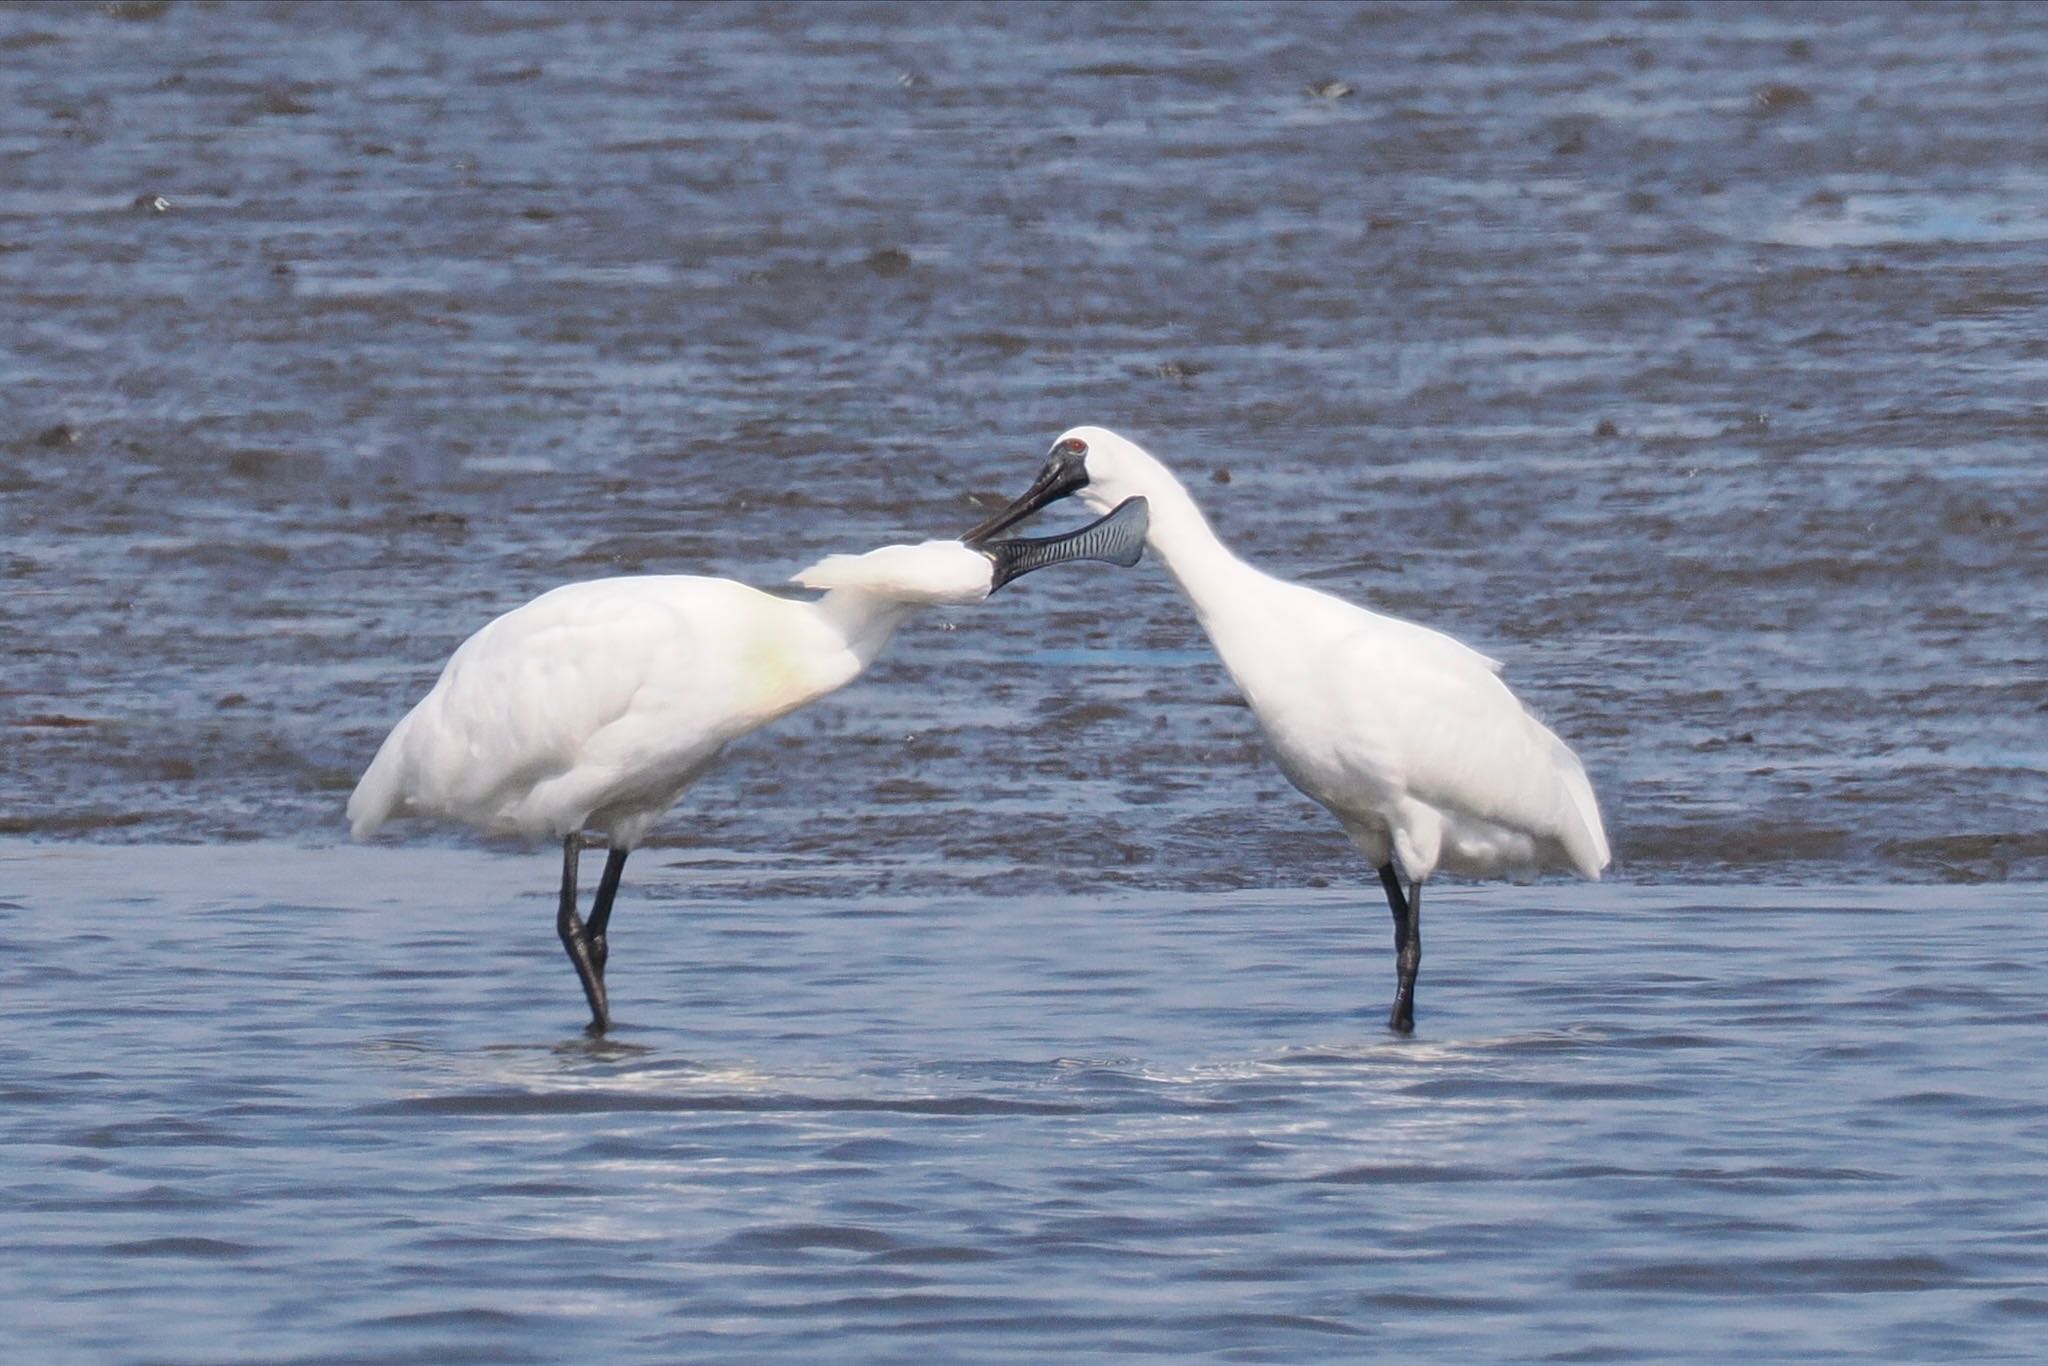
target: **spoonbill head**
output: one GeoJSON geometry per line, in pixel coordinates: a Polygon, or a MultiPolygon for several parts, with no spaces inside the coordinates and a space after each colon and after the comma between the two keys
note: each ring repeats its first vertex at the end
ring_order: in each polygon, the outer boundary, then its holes
{"type": "Polygon", "coordinates": [[[1134,564],[1142,551],[1148,518],[1144,500],[1132,500],[1097,522],[1064,536],[936,542],[828,557],[798,573],[796,582],[827,590],[815,602],[790,599],[723,579],[681,575],[613,578],[562,586],[489,622],[455,649],[431,691],[392,728],[353,792],[346,809],[354,837],[366,840],[395,815],[466,824],[488,833],[559,839],[564,852],[556,930],[587,994],[594,1033],[610,1024],[605,983],[608,922],[626,858],[648,829],[734,740],[850,682],[872,662],[907,615],[930,605],[976,603],[1023,573],[1074,559],[1134,564]],[[577,871],[587,835],[609,849],[588,920],[578,914],[577,871]]]}
{"type": "Polygon", "coordinates": [[[1578,756],[1517,700],[1499,677],[1500,665],[1444,634],[1266,574],[1241,561],[1214,534],[1188,491],[1163,463],[1135,443],[1107,429],[1084,425],[1061,434],[1026,493],[967,533],[967,539],[995,536],[1058,499],[1076,495],[1095,508],[1142,496],[1152,510],[1147,542],[1179,586],[1256,717],[1278,767],[1296,787],[1331,812],[1377,871],[1395,921],[1397,983],[1390,1028],[1412,1033],[1422,884],[1440,869],[1464,876],[1524,878],[1551,869],[1596,878],[1611,859],[1597,801],[1578,756]]]}
{"type": "Polygon", "coordinates": [[[1075,494],[1100,513],[1129,498],[1183,489],[1164,464],[1134,443],[1103,427],[1079,426],[1064,432],[1053,444],[1035,480],[1016,500],[965,534],[964,541],[994,536],[1056,501],[1075,494]]]}
{"type": "Polygon", "coordinates": [[[861,554],[832,554],[793,575],[790,581],[804,587],[824,590],[853,589],[917,605],[973,605],[995,591],[995,559],[957,540],[933,540],[914,545],[890,545],[861,554]]]}
{"type": "Polygon", "coordinates": [[[791,581],[811,588],[862,590],[916,605],[972,605],[1031,570],[1071,560],[1097,560],[1130,568],[1140,559],[1149,527],[1149,505],[1142,496],[1119,500],[1092,524],[1062,535],[1036,538],[934,540],[915,545],[886,546],[860,555],[834,554],[798,573],[791,581]]]}

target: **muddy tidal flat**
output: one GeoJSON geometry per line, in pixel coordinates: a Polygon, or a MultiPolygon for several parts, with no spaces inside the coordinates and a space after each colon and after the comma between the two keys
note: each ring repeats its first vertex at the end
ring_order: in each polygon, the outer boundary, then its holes
{"type": "Polygon", "coordinates": [[[0,7],[0,1142],[0,1353],[53,1362],[831,1359],[2032,1359],[2048,1312],[2042,888],[2048,865],[2048,178],[2040,153],[2048,10],[1980,5],[1139,6],[120,3],[0,7]],[[736,746],[634,857],[613,930],[614,1035],[594,1045],[552,927],[553,856],[418,825],[348,846],[340,809],[381,736],[482,622],[567,580],[703,572],[770,587],[821,555],[958,532],[1025,485],[1052,438],[1080,422],[1123,430],[1176,467],[1232,547],[1266,568],[1466,639],[1585,757],[1616,853],[1605,882],[1432,886],[1415,1039],[1383,1031],[1393,972],[1384,904],[1336,827],[1278,776],[1187,608],[1157,565],[1064,567],[916,622],[854,687],[736,746]]]}

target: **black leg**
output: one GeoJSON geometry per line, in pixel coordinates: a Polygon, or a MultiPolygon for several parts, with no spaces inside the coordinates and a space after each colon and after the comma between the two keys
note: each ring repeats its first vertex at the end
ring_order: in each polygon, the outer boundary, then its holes
{"type": "Polygon", "coordinates": [[[585,929],[585,936],[597,974],[602,979],[608,958],[607,928],[613,904],[629,850],[614,847],[610,849],[585,929]]]}
{"type": "Polygon", "coordinates": [[[1395,941],[1397,953],[1405,941],[1407,929],[1407,901],[1402,889],[1395,867],[1390,863],[1379,867],[1378,873],[1389,902],[1395,928],[1395,941]]]}
{"type": "Polygon", "coordinates": [[[1404,895],[1396,868],[1390,861],[1377,870],[1388,900],[1394,925],[1394,941],[1397,964],[1397,992],[1389,1024],[1390,1029],[1403,1034],[1412,1032],[1412,1006],[1413,976],[1408,964],[1411,958],[1419,965],[1419,944],[1415,944],[1416,919],[1408,896],[1404,895]]]}
{"type": "Polygon", "coordinates": [[[581,841],[580,835],[573,834],[565,839],[563,872],[557,922],[558,934],[578,974],[592,1012],[590,1032],[602,1034],[608,1026],[608,1011],[605,990],[600,972],[595,964],[584,926],[577,912],[577,878],[581,841]]]}
{"type": "Polygon", "coordinates": [[[1419,919],[1421,900],[1421,882],[1412,882],[1409,886],[1404,915],[1397,914],[1396,943],[1397,971],[1397,990],[1389,1021],[1389,1029],[1404,1035],[1413,1033],[1413,1001],[1421,954],[1419,919]]]}

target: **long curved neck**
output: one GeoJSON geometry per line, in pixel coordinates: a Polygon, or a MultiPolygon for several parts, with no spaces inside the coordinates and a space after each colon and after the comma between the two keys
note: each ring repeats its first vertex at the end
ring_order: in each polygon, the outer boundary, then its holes
{"type": "Polygon", "coordinates": [[[830,590],[813,605],[831,630],[843,639],[845,649],[854,658],[855,666],[845,681],[850,681],[873,662],[901,624],[921,605],[882,595],[860,588],[847,587],[830,590]]]}
{"type": "Polygon", "coordinates": [[[1235,555],[1219,539],[1185,487],[1162,467],[1146,491],[1152,523],[1146,540],[1206,624],[1210,617],[1233,601],[1235,587],[1258,572],[1235,555]]]}
{"type": "Polygon", "coordinates": [[[851,683],[871,664],[915,605],[857,589],[838,589],[811,603],[769,596],[779,610],[761,610],[757,603],[738,620],[732,677],[736,714],[725,738],[733,739],[851,683]]]}

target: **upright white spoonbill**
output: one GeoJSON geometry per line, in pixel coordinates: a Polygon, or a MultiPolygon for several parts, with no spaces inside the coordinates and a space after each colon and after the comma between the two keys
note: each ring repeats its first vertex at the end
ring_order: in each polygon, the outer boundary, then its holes
{"type": "Polygon", "coordinates": [[[1394,917],[1398,985],[1388,1027],[1412,1033],[1422,884],[1439,869],[1471,877],[1526,876],[1552,868],[1596,879],[1611,858],[1595,796],[1579,758],[1513,696],[1498,676],[1499,664],[1446,635],[1265,574],[1236,557],[1215,535],[1187,491],[1162,463],[1126,438],[1086,425],[1062,434],[1028,492],[966,535],[968,540],[995,535],[1053,501],[1075,494],[1097,508],[1142,495],[1152,507],[1148,543],[1182,590],[1257,719],[1280,769],[1297,788],[1330,811],[1378,872],[1394,917]],[[1404,896],[1396,866],[1410,881],[1404,896]]]}
{"type": "Polygon", "coordinates": [[[412,814],[467,824],[488,833],[554,837],[564,847],[557,929],[589,1001],[593,1034],[607,1029],[607,927],[625,860],[650,827],[734,740],[852,681],[872,662],[908,614],[927,605],[976,603],[1021,574],[1063,561],[1091,559],[1132,566],[1142,554],[1148,510],[1139,498],[1080,530],[1056,537],[930,542],[829,557],[794,576],[793,582],[828,591],[814,602],[786,599],[727,580],[692,576],[621,577],[564,585],[486,624],[456,650],[431,691],[390,732],[352,794],[346,810],[355,839],[367,838],[394,814],[412,814]],[[578,916],[577,873],[586,831],[609,849],[588,922],[578,916]]]}

